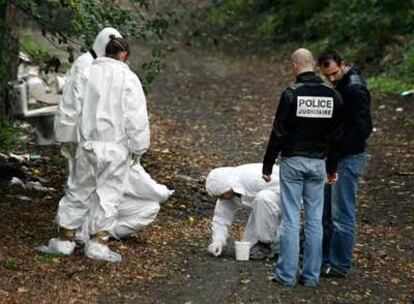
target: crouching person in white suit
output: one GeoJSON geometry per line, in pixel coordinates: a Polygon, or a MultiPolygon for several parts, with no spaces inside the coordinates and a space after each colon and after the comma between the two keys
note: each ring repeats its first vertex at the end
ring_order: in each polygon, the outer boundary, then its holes
{"type": "MultiPolygon", "coordinates": [[[[115,226],[109,232],[111,237],[118,240],[130,237],[140,230],[151,224],[156,218],[160,209],[160,204],[166,201],[175,191],[169,190],[166,186],[158,183],[144,170],[139,161],[131,161],[131,165],[128,177],[124,186],[124,194],[122,199],[117,208],[117,213],[115,226]]],[[[90,239],[88,228],[89,215],[85,219],[81,229],[77,233],[75,239],[77,243],[87,244],[90,239]]]]}
{"type": "Polygon", "coordinates": [[[138,161],[134,161],[131,166],[128,178],[125,185],[125,190],[123,198],[117,209],[117,218],[115,226],[110,232],[112,237],[118,239],[123,239],[129,237],[138,231],[152,223],[155,219],[160,209],[160,203],[164,202],[172,195],[174,191],[169,189],[164,185],[162,185],[153,180],[149,174],[144,169],[138,161]]]}
{"type": "Polygon", "coordinates": [[[212,222],[212,243],[208,246],[208,251],[215,256],[221,255],[223,248],[226,244],[227,237],[235,214],[238,209],[242,207],[246,207],[251,208],[251,212],[243,234],[243,241],[249,241],[251,248],[250,259],[262,259],[274,256],[274,252],[271,247],[277,245],[277,234],[280,224],[280,207],[278,166],[274,166],[272,180],[270,183],[266,183],[261,177],[262,164],[256,163],[243,165],[236,167],[225,167],[214,169],[208,174],[206,181],[206,189],[209,195],[217,197],[217,201],[212,222]]]}

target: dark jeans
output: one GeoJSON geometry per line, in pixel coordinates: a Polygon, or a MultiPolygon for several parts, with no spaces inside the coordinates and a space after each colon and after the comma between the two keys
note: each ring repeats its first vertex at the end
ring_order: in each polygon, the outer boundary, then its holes
{"type": "Polygon", "coordinates": [[[338,172],[339,178],[336,184],[325,187],[325,196],[323,220],[324,235],[323,240],[323,261],[325,266],[329,266],[337,272],[346,275],[351,266],[352,256],[355,240],[356,212],[356,196],[358,185],[358,179],[365,167],[366,163],[366,153],[362,153],[341,158],[338,164],[338,172]]]}

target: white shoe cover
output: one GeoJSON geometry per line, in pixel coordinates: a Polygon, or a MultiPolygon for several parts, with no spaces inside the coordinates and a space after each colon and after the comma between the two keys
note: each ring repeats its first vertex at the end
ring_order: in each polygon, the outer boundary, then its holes
{"type": "Polygon", "coordinates": [[[89,258],[97,260],[101,260],[111,262],[121,262],[123,257],[119,254],[115,252],[110,250],[108,246],[99,243],[91,240],[85,246],[85,255],[89,258]]]}
{"type": "Polygon", "coordinates": [[[37,250],[43,253],[54,255],[67,255],[67,256],[71,255],[74,251],[76,246],[76,242],[58,240],[60,239],[56,238],[53,238],[49,240],[48,246],[43,245],[41,246],[36,247],[36,251],[37,250]]]}

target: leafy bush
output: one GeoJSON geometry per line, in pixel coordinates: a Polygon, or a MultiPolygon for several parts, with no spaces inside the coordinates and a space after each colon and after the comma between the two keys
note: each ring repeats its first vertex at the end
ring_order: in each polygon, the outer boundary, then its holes
{"type": "Polygon", "coordinates": [[[404,52],[400,63],[399,63],[391,70],[391,74],[392,76],[407,82],[414,83],[414,39],[412,39],[410,45],[405,52],[404,52]]]}
{"type": "MultiPolygon", "coordinates": [[[[69,61],[73,61],[75,50],[86,51],[92,44],[97,34],[102,28],[110,26],[114,27],[128,39],[151,39],[150,45],[159,50],[166,46],[163,40],[171,23],[176,21],[173,13],[169,12],[164,14],[151,12],[154,4],[146,0],[115,1],[111,0],[64,0],[60,1],[52,0],[17,0],[13,1],[0,1],[0,9],[5,8],[6,4],[13,7],[38,26],[49,43],[46,47],[29,39],[23,35],[21,45],[22,49],[28,53],[42,67],[53,58],[49,47],[52,45],[69,53],[69,61]]],[[[161,51],[154,51],[147,65],[143,65],[137,72],[149,77],[143,80],[148,86],[155,78],[160,71],[161,64],[158,64],[163,58],[161,51]],[[146,68],[151,69],[146,72],[146,68]]],[[[3,79],[9,80],[14,77],[5,71],[3,79]]],[[[0,16],[0,24],[5,21],[5,16],[0,16]]],[[[1,33],[3,38],[8,35],[1,33]]],[[[0,57],[0,63],[4,61],[0,57]]]]}
{"type": "Polygon", "coordinates": [[[405,82],[398,80],[387,75],[381,75],[379,76],[370,78],[368,81],[369,88],[373,91],[385,93],[390,94],[398,94],[404,91],[412,89],[411,85],[405,82]]]}
{"type": "Polygon", "coordinates": [[[7,152],[11,151],[14,147],[17,141],[17,136],[18,138],[17,132],[13,126],[5,120],[3,120],[0,124],[0,151],[3,152],[7,152]]]}
{"type": "Polygon", "coordinates": [[[225,30],[229,27],[231,31],[245,34],[246,29],[252,29],[247,34],[248,38],[260,37],[265,40],[271,40],[275,42],[290,42],[309,43],[323,41],[324,46],[331,48],[345,49],[350,58],[360,64],[366,65],[374,61],[378,62],[386,55],[388,46],[401,44],[401,37],[411,34],[414,29],[414,5],[412,1],[376,0],[316,0],[312,1],[304,0],[222,0],[212,10],[210,15],[212,23],[225,30]]]}

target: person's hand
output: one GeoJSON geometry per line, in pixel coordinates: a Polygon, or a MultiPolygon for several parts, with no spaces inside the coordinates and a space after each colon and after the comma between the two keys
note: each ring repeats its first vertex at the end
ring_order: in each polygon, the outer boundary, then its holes
{"type": "Polygon", "coordinates": [[[214,242],[208,246],[208,252],[217,257],[220,255],[221,255],[223,247],[221,244],[214,242]]]}
{"type": "Polygon", "coordinates": [[[262,177],[266,182],[270,182],[271,180],[271,176],[269,175],[263,174],[262,177]]]}
{"type": "Polygon", "coordinates": [[[338,178],[338,173],[334,172],[336,173],[328,173],[327,176],[327,181],[329,185],[335,184],[337,182],[338,178]]]}

